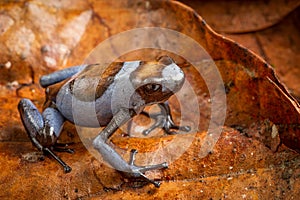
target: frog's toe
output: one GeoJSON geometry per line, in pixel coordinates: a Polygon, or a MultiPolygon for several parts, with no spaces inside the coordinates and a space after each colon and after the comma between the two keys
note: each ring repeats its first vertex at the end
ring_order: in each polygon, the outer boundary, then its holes
{"type": "Polygon", "coordinates": [[[178,130],[186,132],[188,132],[192,129],[191,128],[190,126],[179,126],[175,124],[170,114],[158,114],[154,116],[150,116],[155,120],[155,122],[152,126],[147,129],[143,131],[143,135],[147,136],[150,132],[157,128],[162,128],[166,133],[171,135],[176,134],[178,134],[178,132],[171,130],[178,130]]]}
{"type": "Polygon", "coordinates": [[[52,149],[57,152],[64,152],[68,153],[73,154],[75,153],[74,149],[68,148],[64,147],[66,148],[59,147],[57,146],[53,146],[52,149]]]}
{"type": "Polygon", "coordinates": [[[129,163],[132,169],[132,172],[126,172],[126,174],[128,177],[137,178],[142,178],[143,180],[152,184],[156,187],[160,187],[160,182],[149,179],[148,177],[144,175],[144,172],[152,170],[167,168],[168,168],[168,164],[165,162],[158,164],[154,165],[142,166],[136,166],[134,163],[135,159],[135,155],[136,155],[138,151],[136,149],[132,149],[131,151],[129,163]]]}
{"type": "Polygon", "coordinates": [[[152,115],[151,118],[153,118],[155,121],[155,123],[147,129],[146,129],[142,132],[144,136],[145,135],[146,136],[155,129],[157,128],[161,128],[164,127],[165,120],[164,118],[166,117],[160,114],[158,115],[152,117],[152,115]]]}
{"type": "Polygon", "coordinates": [[[51,148],[51,150],[58,152],[63,152],[73,154],[75,153],[74,149],[70,148],[68,148],[69,144],[65,143],[55,143],[51,148]]]}
{"type": "Polygon", "coordinates": [[[143,173],[147,171],[153,170],[160,169],[168,168],[168,164],[165,162],[159,164],[144,166],[136,166],[134,163],[135,159],[136,159],[135,157],[138,152],[136,149],[132,149],[130,153],[130,157],[129,164],[131,166],[136,167],[139,172],[143,173]]]}
{"type": "Polygon", "coordinates": [[[167,134],[172,135],[180,133],[176,131],[171,131],[174,130],[178,130],[186,132],[188,132],[192,129],[191,128],[190,126],[181,126],[175,125],[175,124],[171,118],[168,118],[165,123],[163,127],[164,130],[167,134]]]}

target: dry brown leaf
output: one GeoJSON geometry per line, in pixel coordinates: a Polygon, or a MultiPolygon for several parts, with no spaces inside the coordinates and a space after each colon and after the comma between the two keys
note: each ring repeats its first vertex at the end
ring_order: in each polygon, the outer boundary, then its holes
{"type": "MultiPolygon", "coordinates": [[[[1,4],[0,24],[2,25],[0,43],[2,49],[0,59],[1,66],[0,70],[1,84],[0,96],[1,100],[0,137],[0,163],[2,168],[0,178],[1,198],[13,198],[26,199],[30,198],[51,199],[76,198],[125,199],[129,198],[142,199],[189,199],[193,198],[208,199],[218,199],[222,198],[237,199],[244,199],[295,198],[299,195],[299,154],[292,150],[300,151],[300,110],[299,105],[277,78],[273,69],[266,62],[250,51],[235,42],[215,33],[195,11],[178,2],[170,1],[82,1],[55,1],[26,1],[18,3],[1,4]],[[81,64],[92,49],[99,43],[110,36],[133,28],[146,27],[163,27],[179,31],[189,36],[202,45],[215,62],[223,79],[227,97],[227,115],[222,134],[214,148],[208,156],[200,159],[199,155],[210,117],[210,98],[204,80],[200,78],[193,66],[185,62],[184,58],[171,54],[184,70],[188,80],[196,90],[201,116],[198,133],[164,137],[155,137],[151,139],[125,138],[117,134],[113,139],[114,144],[125,149],[136,148],[146,152],[167,144],[175,137],[184,141],[193,138],[191,145],[167,170],[150,173],[151,177],[160,179],[164,182],[159,190],[150,185],[140,188],[133,188],[131,182],[126,183],[122,177],[113,170],[93,158],[79,142],[74,145],[76,151],[74,155],[61,154],[62,158],[74,168],[71,174],[64,174],[61,168],[52,160],[47,158],[42,162],[27,162],[28,153],[34,151],[21,124],[17,110],[17,102],[22,97],[32,98],[40,108],[43,102],[42,90],[38,85],[39,75],[72,65],[81,64]],[[3,20],[10,22],[4,26],[3,20]]],[[[115,56],[121,59],[141,59],[150,60],[165,52],[144,50],[120,56],[117,51],[115,56]]],[[[65,129],[65,141],[73,140],[75,130],[68,125],[65,129]]],[[[175,99],[171,99],[175,116],[179,115],[179,106],[175,99]]],[[[183,53],[194,55],[193,49],[184,49],[183,53]]],[[[191,111],[188,116],[192,119],[196,115],[191,111]]],[[[159,162],[165,160],[163,155],[159,159],[153,162],[159,162]]]]}

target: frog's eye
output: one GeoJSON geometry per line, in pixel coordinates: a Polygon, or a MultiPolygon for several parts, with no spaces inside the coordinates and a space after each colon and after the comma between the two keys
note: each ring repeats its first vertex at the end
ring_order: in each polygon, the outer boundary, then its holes
{"type": "Polygon", "coordinates": [[[163,56],[162,56],[158,58],[158,62],[165,65],[169,65],[175,62],[171,59],[173,58],[168,57],[170,56],[165,55],[163,56]]]}
{"type": "Polygon", "coordinates": [[[146,92],[148,93],[152,93],[157,91],[161,89],[161,85],[157,84],[148,84],[144,87],[146,92]]]}

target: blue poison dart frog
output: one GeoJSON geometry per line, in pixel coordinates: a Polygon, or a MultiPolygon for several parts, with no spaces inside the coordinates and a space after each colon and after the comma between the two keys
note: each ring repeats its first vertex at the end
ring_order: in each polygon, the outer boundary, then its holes
{"type": "Polygon", "coordinates": [[[34,146],[45,154],[52,156],[59,164],[63,166],[65,173],[70,172],[71,168],[52,151],[57,150],[64,150],[68,152],[72,152],[72,150],[59,148],[55,145],[57,140],[60,135],[64,122],[67,120],[74,123],[74,108],[81,114],[76,117],[76,125],[87,127],[106,126],[93,141],[93,146],[111,166],[128,176],[138,179],[142,179],[153,184],[157,187],[161,186],[159,182],[152,180],[145,176],[144,171],[167,168],[168,164],[166,162],[154,165],[146,166],[138,166],[134,164],[135,158],[136,150],[131,150],[130,161],[126,162],[107,142],[117,129],[138,114],[142,113],[145,106],[156,104],[160,107],[161,111],[160,117],[155,118],[156,121],[150,128],[143,131],[144,136],[148,134],[155,128],[160,127],[168,134],[176,134],[177,132],[171,130],[181,130],[186,132],[190,131],[190,126],[178,126],[174,124],[167,101],[170,96],[180,90],[185,80],[185,76],[183,72],[169,56],[162,56],[153,62],[134,61],[126,62],[114,62],[107,66],[96,64],[76,66],[58,71],[41,77],[40,82],[41,86],[46,88],[46,100],[42,114],[38,110],[34,104],[28,99],[21,99],[18,105],[18,107],[23,124],[34,146]],[[90,114],[85,112],[85,107],[90,105],[93,102],[97,120],[90,120],[90,114]],[[95,87],[91,87],[90,81],[92,77],[97,79],[97,83],[95,87]],[[74,105],[74,99],[75,99],[78,105],[74,105]]]}

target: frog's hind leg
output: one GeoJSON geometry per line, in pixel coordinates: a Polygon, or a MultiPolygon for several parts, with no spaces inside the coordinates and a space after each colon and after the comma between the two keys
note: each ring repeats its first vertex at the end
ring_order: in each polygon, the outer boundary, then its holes
{"type": "Polygon", "coordinates": [[[51,85],[55,84],[64,80],[70,77],[83,70],[87,65],[78,65],[80,66],[75,66],[68,68],[57,71],[47,75],[42,76],[40,79],[40,85],[45,88],[51,85]]]}
{"type": "Polygon", "coordinates": [[[155,185],[155,187],[159,187],[160,183],[156,181],[150,179],[144,175],[144,172],[157,169],[167,168],[168,166],[166,162],[154,165],[144,166],[138,166],[134,164],[135,156],[137,152],[136,150],[132,150],[129,162],[126,162],[108,143],[109,139],[112,135],[118,128],[120,126],[127,122],[134,116],[134,112],[128,112],[124,109],[120,109],[120,111],[114,115],[113,119],[109,123],[104,130],[102,130],[98,136],[94,139],[93,144],[94,148],[101,154],[103,159],[115,169],[121,172],[129,177],[136,178],[140,178],[146,181],[155,185]]]}
{"type": "Polygon", "coordinates": [[[191,130],[190,126],[179,126],[175,124],[171,114],[170,108],[168,103],[166,102],[162,103],[159,103],[158,106],[160,107],[161,111],[161,113],[152,115],[144,111],[141,114],[145,115],[150,118],[153,118],[155,121],[155,123],[149,128],[143,131],[143,135],[147,135],[156,128],[160,127],[168,134],[177,134],[178,132],[173,131],[170,129],[185,131],[183,132],[187,132],[191,130]]]}
{"type": "Polygon", "coordinates": [[[28,99],[21,99],[18,105],[18,110],[19,110],[22,122],[34,146],[45,154],[52,156],[59,164],[63,166],[65,172],[67,173],[71,171],[71,168],[54,153],[51,148],[55,144],[58,137],[61,131],[64,120],[62,116],[59,111],[54,108],[46,108],[42,114],[38,110],[34,104],[28,99]]]}

